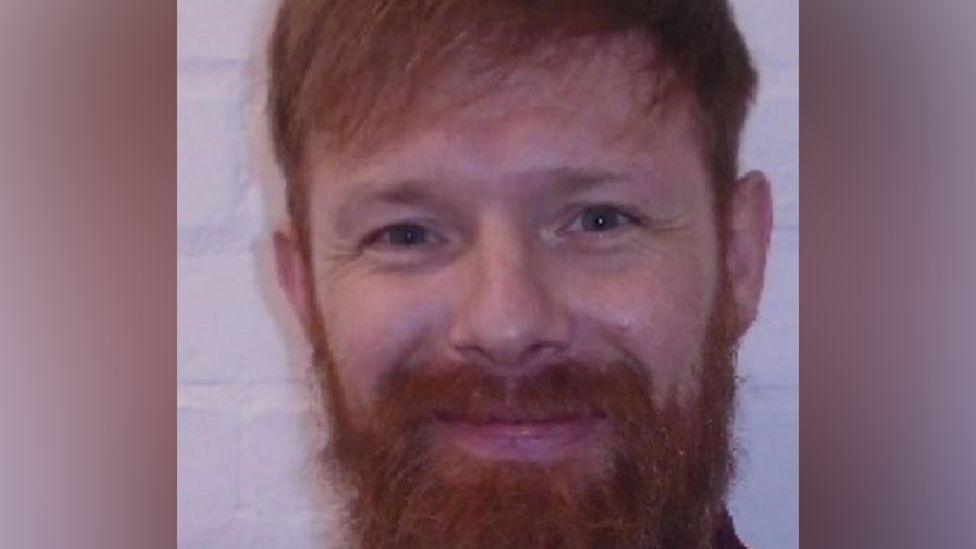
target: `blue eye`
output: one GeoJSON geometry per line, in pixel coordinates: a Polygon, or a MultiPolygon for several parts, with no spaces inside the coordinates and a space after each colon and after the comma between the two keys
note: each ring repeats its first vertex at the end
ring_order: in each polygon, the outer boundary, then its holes
{"type": "Polygon", "coordinates": [[[372,233],[366,240],[366,245],[375,245],[377,244],[398,247],[413,247],[431,243],[433,236],[431,231],[427,228],[421,225],[413,223],[402,223],[389,226],[372,233]]]}
{"type": "Polygon", "coordinates": [[[618,228],[622,225],[633,224],[637,223],[634,217],[627,214],[614,207],[605,206],[585,208],[572,225],[578,225],[577,229],[588,232],[607,232],[618,228]]]}

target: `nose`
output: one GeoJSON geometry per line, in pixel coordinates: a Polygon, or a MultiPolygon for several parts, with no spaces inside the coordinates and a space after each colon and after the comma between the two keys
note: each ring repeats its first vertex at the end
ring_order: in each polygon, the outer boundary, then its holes
{"type": "Polygon", "coordinates": [[[545,268],[544,253],[528,238],[515,229],[498,224],[484,230],[468,255],[463,271],[462,294],[448,334],[450,346],[463,360],[479,363],[506,375],[519,375],[528,373],[554,360],[568,348],[572,337],[570,318],[564,303],[558,296],[558,285],[545,268]]]}

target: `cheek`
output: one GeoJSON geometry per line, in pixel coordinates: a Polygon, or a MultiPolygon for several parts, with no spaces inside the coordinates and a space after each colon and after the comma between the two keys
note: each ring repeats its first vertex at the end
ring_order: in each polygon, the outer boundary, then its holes
{"type": "Polygon", "coordinates": [[[598,278],[581,273],[572,280],[574,309],[584,332],[590,332],[597,345],[608,345],[638,360],[649,369],[659,397],[665,396],[674,387],[681,395],[694,386],[696,368],[703,345],[714,293],[715,270],[710,262],[691,255],[683,255],[650,264],[634,265],[624,270],[598,278]]]}
{"type": "Polygon", "coordinates": [[[319,305],[322,312],[329,344],[334,357],[336,370],[350,407],[357,412],[367,410],[376,393],[378,384],[386,373],[409,361],[418,350],[424,334],[429,332],[431,320],[436,317],[435,310],[438,304],[429,297],[435,294],[426,288],[419,287],[417,282],[398,280],[395,284],[380,277],[349,277],[332,282],[322,293],[319,305]]]}

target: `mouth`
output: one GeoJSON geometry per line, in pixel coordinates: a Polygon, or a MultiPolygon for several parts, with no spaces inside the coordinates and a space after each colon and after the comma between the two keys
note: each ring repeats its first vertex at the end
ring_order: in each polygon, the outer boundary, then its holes
{"type": "Polygon", "coordinates": [[[595,447],[607,429],[607,419],[601,415],[566,415],[543,417],[520,417],[509,414],[498,414],[479,417],[453,416],[438,413],[436,421],[439,433],[444,439],[469,454],[482,459],[539,462],[549,462],[577,456],[582,452],[595,447]]]}

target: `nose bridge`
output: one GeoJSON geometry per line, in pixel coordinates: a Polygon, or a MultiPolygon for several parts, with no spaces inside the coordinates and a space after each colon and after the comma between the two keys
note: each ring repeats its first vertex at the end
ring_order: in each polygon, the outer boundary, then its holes
{"type": "Polygon", "coordinates": [[[499,215],[484,222],[469,257],[468,283],[451,331],[451,344],[465,355],[475,355],[497,367],[514,368],[525,367],[565,348],[569,341],[569,322],[554,286],[548,278],[543,254],[529,234],[499,215]]]}

